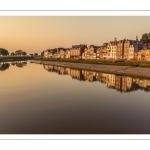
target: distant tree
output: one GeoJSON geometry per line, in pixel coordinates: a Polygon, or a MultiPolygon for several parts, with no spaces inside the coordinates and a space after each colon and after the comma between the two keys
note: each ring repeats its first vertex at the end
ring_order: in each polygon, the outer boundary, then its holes
{"type": "Polygon", "coordinates": [[[10,54],[9,53],[8,50],[4,49],[5,48],[0,48],[0,55],[6,56],[10,54]]]}
{"type": "Polygon", "coordinates": [[[26,52],[22,52],[22,56],[23,54],[24,56],[28,54],[26,52]]]}
{"type": "Polygon", "coordinates": [[[38,56],[38,53],[35,53],[34,56],[38,56]]]}
{"type": "Polygon", "coordinates": [[[45,51],[41,52],[41,56],[43,57],[44,56],[44,52],[45,51]]]}
{"type": "Polygon", "coordinates": [[[14,56],[16,54],[13,52],[9,55],[14,56]]]}
{"type": "Polygon", "coordinates": [[[22,54],[24,56],[28,54],[24,51],[22,50],[17,50],[16,52],[15,50],[15,55],[21,56],[22,54]]]}
{"type": "Polygon", "coordinates": [[[33,54],[30,54],[31,57],[33,57],[33,54]]]}
{"type": "Polygon", "coordinates": [[[15,50],[15,55],[19,55],[18,56],[22,55],[23,51],[21,50],[17,50],[16,52],[15,50]]]}
{"type": "Polygon", "coordinates": [[[141,43],[142,41],[145,45],[145,43],[150,43],[150,33],[146,33],[144,34],[143,34],[141,38],[141,43]]]}

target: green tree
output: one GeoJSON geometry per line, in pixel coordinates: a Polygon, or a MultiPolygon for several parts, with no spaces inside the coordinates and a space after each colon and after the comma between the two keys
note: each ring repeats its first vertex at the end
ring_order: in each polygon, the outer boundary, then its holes
{"type": "Polygon", "coordinates": [[[141,38],[141,43],[142,41],[145,45],[145,43],[150,43],[150,33],[146,33],[144,34],[143,34],[141,38]]]}
{"type": "Polygon", "coordinates": [[[9,53],[8,50],[4,49],[5,48],[0,48],[0,55],[6,56],[10,54],[9,53]]]}

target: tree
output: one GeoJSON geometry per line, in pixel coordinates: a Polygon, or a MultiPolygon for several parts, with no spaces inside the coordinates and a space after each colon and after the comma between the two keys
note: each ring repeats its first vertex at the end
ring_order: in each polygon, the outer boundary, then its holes
{"type": "Polygon", "coordinates": [[[31,57],[33,57],[33,54],[30,54],[31,57]]]}
{"type": "Polygon", "coordinates": [[[6,56],[10,54],[9,53],[8,50],[4,49],[5,48],[0,48],[0,55],[6,56]]]}
{"type": "Polygon", "coordinates": [[[23,51],[22,50],[18,50],[14,52],[16,53],[14,54],[18,55],[22,55],[23,51]]]}
{"type": "Polygon", "coordinates": [[[22,56],[23,54],[24,56],[28,54],[26,52],[22,52],[22,56]]]}
{"type": "Polygon", "coordinates": [[[36,54],[35,52],[34,56],[38,56],[37,52],[36,54]]]}
{"type": "Polygon", "coordinates": [[[15,55],[22,56],[20,55],[24,55],[24,56],[28,54],[24,51],[22,50],[17,50],[16,52],[15,50],[15,55]]]}
{"type": "Polygon", "coordinates": [[[9,55],[14,56],[16,54],[13,52],[9,55]]]}
{"type": "Polygon", "coordinates": [[[150,33],[146,33],[144,34],[143,34],[141,38],[141,43],[142,41],[145,45],[145,43],[150,43],[150,33]]]}
{"type": "Polygon", "coordinates": [[[45,51],[41,52],[41,56],[43,57],[44,56],[44,52],[45,51]]]}

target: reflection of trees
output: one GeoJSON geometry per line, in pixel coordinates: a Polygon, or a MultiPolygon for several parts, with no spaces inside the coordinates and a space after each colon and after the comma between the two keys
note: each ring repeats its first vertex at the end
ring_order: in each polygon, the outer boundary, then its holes
{"type": "Polygon", "coordinates": [[[10,64],[8,63],[0,63],[0,70],[3,71],[9,68],[10,64]]]}
{"type": "Polygon", "coordinates": [[[11,65],[15,66],[16,64],[16,66],[21,68],[27,65],[27,61],[22,61],[24,62],[20,61],[16,61],[18,62],[12,62],[11,65]]]}

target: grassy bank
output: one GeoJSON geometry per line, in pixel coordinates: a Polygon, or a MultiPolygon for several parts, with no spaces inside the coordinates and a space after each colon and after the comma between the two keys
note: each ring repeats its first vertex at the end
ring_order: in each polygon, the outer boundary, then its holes
{"type": "Polygon", "coordinates": [[[20,56],[8,57],[10,56],[6,57],[0,57],[0,62],[4,62],[15,61],[22,61],[29,60],[34,59],[28,56],[22,56],[24,57],[20,56]]]}
{"type": "Polygon", "coordinates": [[[65,62],[76,63],[80,63],[91,64],[104,65],[108,65],[123,66],[128,66],[139,67],[143,67],[150,68],[150,62],[142,61],[129,61],[121,62],[117,62],[114,60],[86,60],[70,59],[65,59],[49,58],[34,58],[34,60],[49,61],[65,62]]]}

